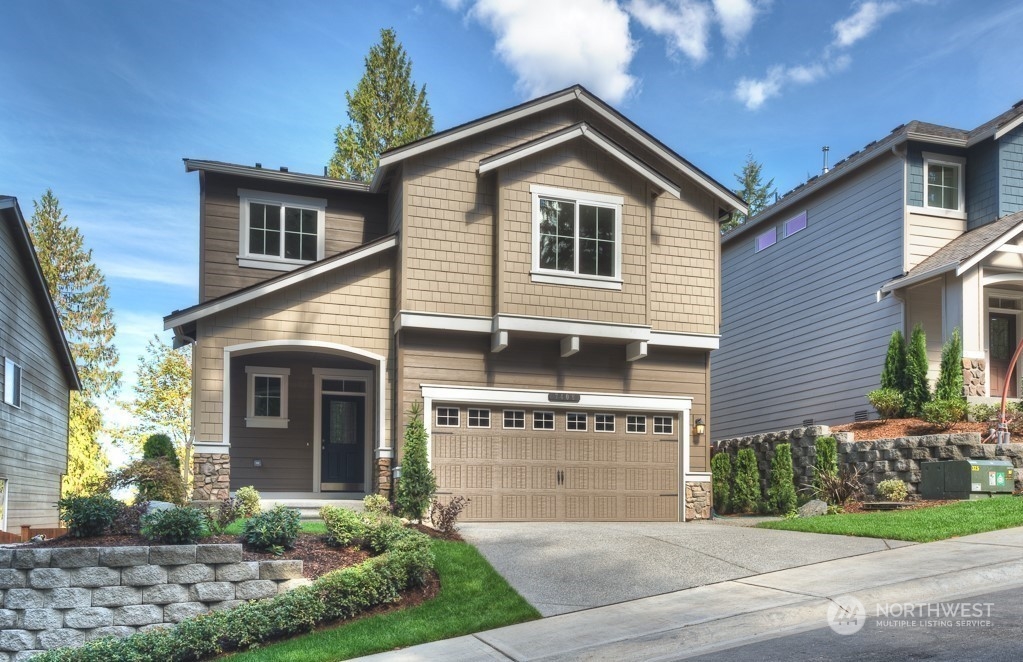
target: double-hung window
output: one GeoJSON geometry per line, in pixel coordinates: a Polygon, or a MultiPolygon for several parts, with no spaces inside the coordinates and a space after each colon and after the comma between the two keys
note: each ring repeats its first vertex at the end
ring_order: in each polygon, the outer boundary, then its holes
{"type": "Polygon", "coordinates": [[[324,257],[324,233],[326,200],[288,195],[259,192],[240,189],[240,243],[239,266],[281,270],[290,270],[324,257]]]}
{"type": "Polygon", "coordinates": [[[288,380],[291,370],[287,368],[246,366],[247,388],[246,427],[277,428],[286,428],[288,424],[288,380]]]}
{"type": "Polygon", "coordinates": [[[574,285],[612,289],[621,289],[621,221],[624,198],[620,196],[559,189],[534,184],[530,189],[532,200],[533,226],[533,253],[532,282],[574,285]]]}
{"type": "Polygon", "coordinates": [[[965,158],[928,153],[924,152],[923,156],[924,160],[924,205],[928,210],[935,211],[941,214],[960,215],[964,212],[963,195],[965,158]]]}
{"type": "Polygon", "coordinates": [[[18,408],[22,407],[22,366],[8,358],[4,358],[4,402],[9,405],[18,408]]]}

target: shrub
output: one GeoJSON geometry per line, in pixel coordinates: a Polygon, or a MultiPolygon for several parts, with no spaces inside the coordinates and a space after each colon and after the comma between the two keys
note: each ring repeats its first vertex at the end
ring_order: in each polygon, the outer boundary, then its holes
{"type": "Polygon", "coordinates": [[[249,518],[260,513],[260,502],[261,498],[259,493],[253,486],[245,486],[238,489],[235,494],[235,499],[238,505],[239,515],[245,518],[249,518]]]}
{"type": "Polygon", "coordinates": [[[966,401],[960,398],[952,399],[933,400],[924,404],[921,413],[921,418],[926,421],[943,429],[949,429],[956,423],[965,420],[968,409],[966,401]]]}
{"type": "Polygon", "coordinates": [[[969,405],[967,410],[969,418],[976,422],[997,422],[1000,408],[1000,405],[990,404],[979,403],[969,405]]]}
{"type": "Polygon", "coordinates": [[[863,489],[859,469],[846,465],[841,470],[834,473],[815,474],[814,481],[811,485],[807,485],[804,489],[811,494],[813,498],[820,499],[833,506],[841,506],[851,499],[862,495],[863,489]]]}
{"type": "Polygon", "coordinates": [[[364,545],[374,552],[381,553],[393,547],[399,541],[408,535],[419,534],[413,529],[407,528],[398,517],[385,515],[367,515],[365,519],[367,526],[367,533],[364,545]]]}
{"type": "Polygon", "coordinates": [[[904,501],[908,495],[907,485],[902,481],[897,479],[891,479],[882,481],[876,485],[876,491],[877,495],[888,501],[904,501]]]}
{"type": "Polygon", "coordinates": [[[837,477],[838,473],[837,450],[837,440],[833,437],[819,437],[815,443],[815,458],[813,478],[813,486],[816,488],[820,487],[826,481],[830,481],[837,477]]]}
{"type": "Polygon", "coordinates": [[[201,538],[209,535],[206,518],[203,512],[197,508],[187,507],[179,507],[165,510],[159,510],[144,516],[142,520],[141,534],[148,539],[158,541],[165,544],[194,544],[201,538]]]}
{"type": "Polygon", "coordinates": [[[731,504],[731,487],[733,480],[733,470],[731,456],[726,452],[718,452],[713,457],[711,462],[712,474],[712,485],[714,510],[722,514],[729,513],[731,504]]]}
{"type": "Polygon", "coordinates": [[[930,400],[930,394],[927,376],[929,364],[927,356],[926,337],[921,325],[917,323],[912,332],[907,352],[906,384],[903,389],[907,414],[918,417],[922,412],[923,405],[930,400]]]}
{"type": "Polygon", "coordinates": [[[781,514],[785,514],[796,509],[796,492],[794,480],[794,472],[790,444],[782,443],[775,447],[772,462],[770,484],[768,489],[767,500],[768,508],[774,512],[781,514]]]}
{"type": "Polygon", "coordinates": [[[89,496],[71,496],[60,499],[57,503],[61,519],[66,525],[70,536],[79,538],[100,536],[105,533],[125,507],[123,503],[105,494],[89,496]]]}
{"type": "Polygon", "coordinates": [[[423,423],[421,407],[418,403],[413,403],[405,431],[401,475],[397,484],[395,504],[397,513],[419,523],[436,491],[436,479],[429,465],[427,455],[427,434],[423,423]]]}
{"type": "Polygon", "coordinates": [[[952,400],[956,399],[965,400],[963,393],[964,389],[962,357],[962,344],[959,329],[955,328],[951,337],[944,345],[942,349],[939,374],[935,387],[935,392],[934,396],[936,400],[952,400]]]}
{"type": "Polygon", "coordinates": [[[881,389],[893,389],[900,392],[906,384],[907,352],[906,344],[901,330],[894,330],[891,336],[880,380],[881,389]]]}
{"type": "Polygon", "coordinates": [[[372,494],[364,497],[363,502],[364,511],[369,513],[386,514],[391,514],[393,509],[392,505],[388,499],[382,495],[378,494],[372,494]]]}
{"type": "Polygon", "coordinates": [[[882,419],[894,418],[900,415],[904,407],[904,398],[901,392],[892,388],[881,388],[870,392],[866,396],[869,403],[878,413],[882,419]]]}
{"type": "Polygon", "coordinates": [[[232,523],[241,517],[239,502],[233,497],[228,497],[216,505],[212,505],[204,509],[203,513],[206,519],[209,530],[215,535],[219,535],[232,523]]]}
{"type": "Polygon", "coordinates": [[[150,459],[165,458],[176,469],[180,472],[180,462],[175,448],[169,436],[161,433],[157,433],[149,436],[143,444],[143,459],[150,459]]]}
{"type": "Polygon", "coordinates": [[[363,516],[356,512],[347,508],[325,505],[318,511],[324,522],[327,530],[327,543],[336,546],[347,546],[355,544],[362,544],[367,534],[367,526],[363,516]]]}
{"type": "Polygon", "coordinates": [[[179,472],[167,458],[159,458],[136,460],[117,470],[108,473],[105,488],[109,491],[136,486],[138,491],[137,500],[144,501],[165,501],[179,505],[185,502],[185,485],[179,472]]]}
{"type": "Polygon", "coordinates": [[[132,506],[123,506],[121,510],[108,528],[108,532],[113,535],[139,535],[141,532],[142,518],[148,511],[149,505],[149,501],[136,501],[132,506]]]}
{"type": "Polygon", "coordinates": [[[258,514],[248,519],[245,523],[242,536],[245,542],[255,549],[269,551],[277,555],[281,554],[286,549],[292,548],[298,535],[301,517],[298,511],[288,508],[281,503],[272,509],[258,514]]]}
{"type": "Polygon", "coordinates": [[[441,532],[448,535],[452,534],[456,529],[456,522],[462,511],[467,507],[471,500],[461,496],[455,496],[445,504],[436,499],[432,500],[430,511],[430,520],[435,527],[441,532]]]}
{"type": "Polygon", "coordinates": [[[740,513],[754,513],[758,511],[761,498],[760,483],[756,457],[752,448],[744,448],[739,450],[735,467],[731,505],[734,511],[740,513]]]}

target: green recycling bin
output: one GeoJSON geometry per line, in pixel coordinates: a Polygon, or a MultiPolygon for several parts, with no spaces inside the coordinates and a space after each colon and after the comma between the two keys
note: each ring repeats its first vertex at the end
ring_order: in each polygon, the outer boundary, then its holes
{"type": "Polygon", "coordinates": [[[926,499],[982,499],[1005,494],[1011,495],[1014,489],[1015,471],[1011,462],[1003,460],[962,460],[960,461],[934,461],[921,463],[921,472],[920,495],[926,499]]]}

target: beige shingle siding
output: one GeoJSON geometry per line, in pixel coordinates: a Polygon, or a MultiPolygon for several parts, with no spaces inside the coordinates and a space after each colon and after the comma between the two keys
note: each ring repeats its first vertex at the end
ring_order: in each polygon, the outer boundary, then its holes
{"type": "Polygon", "coordinates": [[[17,531],[21,525],[56,527],[58,516],[55,504],[60,495],[60,475],[67,469],[68,405],[69,392],[64,370],[52,342],[52,336],[45,322],[43,305],[32,289],[26,272],[31,268],[15,245],[15,235],[8,219],[0,216],[0,476],[9,479],[7,530],[17,531]],[[4,357],[10,358],[22,367],[22,407],[18,409],[4,403],[2,397],[5,382],[4,357]]]}
{"type": "Polygon", "coordinates": [[[201,301],[207,301],[279,275],[279,271],[238,267],[240,220],[238,189],[244,189],[324,199],[328,201],[325,222],[325,257],[347,251],[387,234],[386,201],[384,197],[362,193],[341,191],[210,173],[205,173],[204,206],[201,241],[203,248],[201,301]]]}
{"type": "MultiPolygon", "coordinates": [[[[223,352],[225,347],[250,342],[276,340],[320,341],[347,345],[387,357],[389,353],[392,267],[393,253],[388,251],[248,303],[211,316],[199,322],[196,356],[200,367],[198,409],[195,414],[198,440],[204,442],[222,441],[222,406],[223,352]]],[[[389,392],[394,366],[389,362],[385,392],[389,392]]],[[[384,418],[389,420],[389,409],[384,418]]]]}

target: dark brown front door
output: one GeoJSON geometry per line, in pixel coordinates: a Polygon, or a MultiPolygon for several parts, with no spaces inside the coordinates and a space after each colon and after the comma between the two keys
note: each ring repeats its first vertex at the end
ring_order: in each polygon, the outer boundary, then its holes
{"type": "MultiPolygon", "coordinates": [[[[1002,397],[1009,364],[1018,342],[1016,325],[1016,318],[1014,314],[991,313],[989,317],[989,339],[990,375],[991,379],[990,390],[991,397],[1002,397]]],[[[1017,397],[1016,370],[1014,370],[1013,375],[1009,382],[1006,395],[1013,398],[1017,397]]]]}

